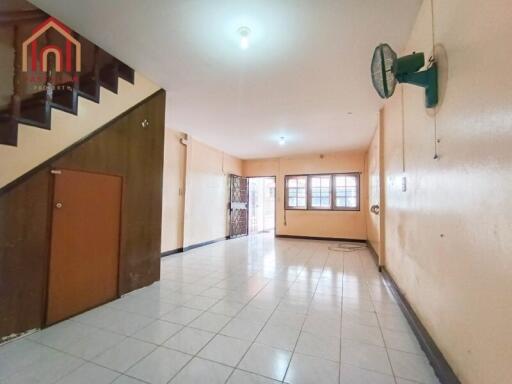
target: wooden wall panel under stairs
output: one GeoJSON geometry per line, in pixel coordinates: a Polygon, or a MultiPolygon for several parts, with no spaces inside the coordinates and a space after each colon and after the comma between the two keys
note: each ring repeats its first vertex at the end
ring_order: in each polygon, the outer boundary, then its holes
{"type": "Polygon", "coordinates": [[[165,114],[165,92],[160,90],[59,156],[40,166],[32,173],[0,194],[0,340],[6,336],[45,326],[45,320],[50,243],[53,179],[58,176],[51,173],[52,169],[66,169],[116,175],[123,178],[123,197],[122,201],[119,282],[119,295],[150,284],[159,279],[160,272],[161,218],[165,114]],[[143,125],[145,119],[148,123],[143,125]]]}

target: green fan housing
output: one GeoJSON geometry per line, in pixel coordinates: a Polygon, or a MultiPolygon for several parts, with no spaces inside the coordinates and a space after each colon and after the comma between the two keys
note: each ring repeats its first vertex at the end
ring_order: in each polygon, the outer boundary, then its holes
{"type": "Polygon", "coordinates": [[[414,53],[410,55],[399,58],[392,48],[387,44],[383,43],[375,48],[371,63],[371,74],[372,82],[379,96],[383,98],[388,98],[393,95],[397,83],[407,83],[419,86],[424,88],[426,93],[426,105],[428,109],[436,106],[438,102],[438,79],[437,66],[435,62],[430,63],[428,69],[421,71],[425,64],[425,58],[423,53],[414,53]]]}
{"type": "Polygon", "coordinates": [[[438,102],[438,76],[437,65],[434,61],[427,70],[419,71],[425,64],[424,53],[415,53],[397,59],[393,67],[393,71],[398,82],[412,84],[425,88],[426,96],[426,108],[432,108],[436,106],[438,102]]]}

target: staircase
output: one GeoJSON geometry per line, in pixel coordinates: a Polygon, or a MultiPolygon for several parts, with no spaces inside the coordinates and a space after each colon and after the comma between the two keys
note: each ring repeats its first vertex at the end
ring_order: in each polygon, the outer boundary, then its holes
{"type": "MultiPolygon", "coordinates": [[[[4,95],[0,104],[0,145],[17,146],[19,123],[47,130],[51,130],[51,113],[54,108],[77,115],[78,111],[78,96],[84,97],[96,103],[100,103],[100,86],[117,94],[119,77],[134,84],[134,70],[83,37],[71,31],[70,35],[80,43],[81,61],[80,71],[58,71],[57,55],[48,54],[47,59],[47,71],[42,71],[42,56],[35,55],[37,64],[37,72],[22,71],[22,43],[50,17],[38,9],[0,12],[0,35],[12,37],[11,42],[12,48],[11,53],[12,65],[8,66],[5,62],[1,63],[0,70],[5,71],[6,65],[11,69],[12,85],[12,95],[4,95]]],[[[39,37],[42,43],[52,47],[65,46],[65,40],[59,32],[50,28],[39,37]]],[[[34,54],[35,50],[27,49],[27,55],[34,54]]],[[[72,60],[76,58],[77,52],[72,50],[72,60]]],[[[4,56],[4,61],[7,56],[0,52],[0,57],[4,56]]]]}

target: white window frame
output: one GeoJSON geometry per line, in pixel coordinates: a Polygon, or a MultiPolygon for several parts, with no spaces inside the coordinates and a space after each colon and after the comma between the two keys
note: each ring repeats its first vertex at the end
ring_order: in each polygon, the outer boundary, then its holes
{"type": "MultiPolygon", "coordinates": [[[[307,200],[308,202],[308,210],[321,210],[323,211],[328,210],[332,210],[333,206],[332,194],[333,192],[332,186],[333,178],[331,174],[316,174],[312,175],[308,175],[308,189],[309,195],[307,200]],[[329,206],[325,207],[319,206],[313,206],[313,185],[312,180],[313,178],[328,179],[329,181],[329,185],[328,190],[329,196],[329,206]]],[[[321,189],[323,188],[320,183],[320,200],[322,200],[322,193],[321,189]]]]}
{"type": "Polygon", "coordinates": [[[297,175],[285,175],[285,192],[284,190],[285,196],[284,206],[285,210],[303,210],[326,211],[360,211],[361,207],[360,201],[361,195],[361,175],[357,172],[347,172],[345,173],[313,174],[297,175]],[[356,207],[336,206],[336,176],[350,176],[355,177],[356,183],[356,207]],[[330,177],[330,207],[312,207],[312,186],[311,179],[315,177],[330,177]],[[289,206],[289,192],[288,181],[292,179],[306,179],[305,198],[306,205],[297,207],[293,206],[289,206]]]}
{"type": "Polygon", "coordinates": [[[285,178],[285,210],[308,210],[308,180],[307,175],[286,175],[285,178]],[[289,182],[291,180],[297,180],[297,187],[290,187],[296,190],[296,198],[298,204],[299,194],[299,190],[304,188],[304,196],[305,204],[302,206],[290,206],[289,203],[290,196],[289,195],[289,189],[290,191],[289,182]],[[298,186],[300,178],[301,179],[305,180],[305,187],[300,187],[298,186]]]}
{"type": "Polygon", "coordinates": [[[360,211],[360,173],[339,173],[332,175],[333,199],[333,210],[344,211],[360,211]],[[337,205],[336,186],[336,176],[354,177],[356,182],[356,207],[339,206],[337,205]]]}

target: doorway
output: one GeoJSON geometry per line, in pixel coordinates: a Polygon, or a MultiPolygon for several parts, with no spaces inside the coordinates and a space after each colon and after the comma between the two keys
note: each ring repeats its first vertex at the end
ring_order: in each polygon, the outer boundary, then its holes
{"type": "Polygon", "coordinates": [[[229,238],[234,238],[248,235],[248,178],[232,174],[230,177],[230,190],[229,213],[229,238]]]}
{"type": "Polygon", "coordinates": [[[46,326],[55,323],[114,299],[118,296],[118,277],[122,183],[122,177],[70,170],[55,170],[54,188],[48,291],[46,321],[46,326]]]}
{"type": "Polygon", "coordinates": [[[251,177],[249,180],[249,234],[255,234],[265,232],[270,233],[274,233],[275,229],[275,195],[276,181],[275,177],[251,177]]]}

